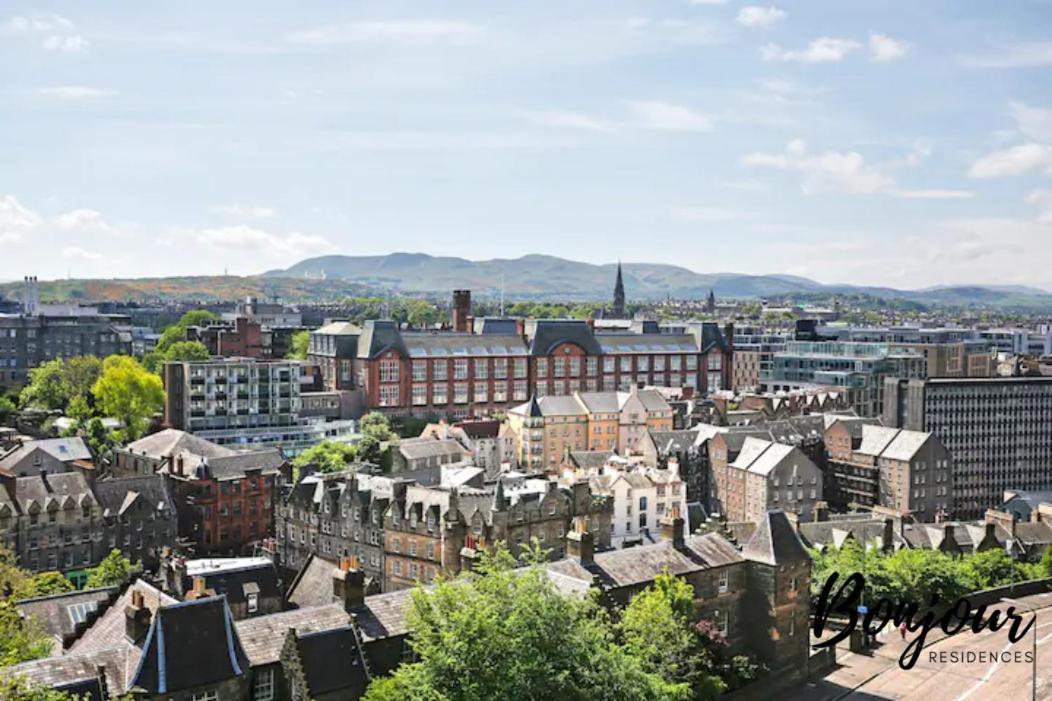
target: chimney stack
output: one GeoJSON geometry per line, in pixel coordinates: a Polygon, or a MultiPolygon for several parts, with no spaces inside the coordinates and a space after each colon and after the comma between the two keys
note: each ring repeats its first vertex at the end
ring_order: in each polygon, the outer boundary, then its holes
{"type": "Polygon", "coordinates": [[[345,610],[349,612],[364,605],[365,591],[365,575],[356,556],[341,558],[339,568],[334,572],[333,581],[333,595],[337,602],[342,604],[345,610]]]}
{"type": "Polygon", "coordinates": [[[814,512],[816,522],[824,522],[829,520],[829,510],[827,502],[823,501],[819,501],[815,503],[814,512]]]}
{"type": "Polygon", "coordinates": [[[685,546],[685,522],[680,513],[679,504],[674,504],[669,515],[661,521],[661,537],[672,542],[674,547],[678,550],[682,550],[685,546]]]}
{"type": "Polygon", "coordinates": [[[129,642],[136,644],[142,641],[146,636],[150,627],[152,615],[150,610],[145,606],[142,591],[133,588],[129,605],[125,609],[125,636],[129,642]]]}
{"type": "Polygon", "coordinates": [[[889,553],[893,550],[894,546],[895,521],[891,518],[884,518],[883,538],[882,548],[884,552],[889,553]]]}
{"type": "Polygon", "coordinates": [[[566,553],[568,558],[576,560],[583,565],[589,564],[593,562],[595,548],[593,535],[588,529],[587,519],[581,518],[576,518],[573,527],[566,537],[566,553]]]}
{"type": "Polygon", "coordinates": [[[455,332],[466,332],[470,331],[471,321],[471,294],[470,290],[462,289],[453,291],[452,325],[455,332]]]}
{"type": "Polygon", "coordinates": [[[204,578],[200,576],[194,576],[192,579],[192,589],[185,595],[186,600],[190,601],[205,598],[207,595],[204,578]]]}

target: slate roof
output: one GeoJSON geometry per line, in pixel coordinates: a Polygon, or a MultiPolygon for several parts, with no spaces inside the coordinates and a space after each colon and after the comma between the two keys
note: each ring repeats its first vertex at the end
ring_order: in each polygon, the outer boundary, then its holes
{"type": "Polygon", "coordinates": [[[660,392],[655,389],[641,389],[637,391],[637,395],[648,412],[671,412],[671,407],[660,392]]]}
{"type": "Polygon", "coordinates": [[[432,458],[452,458],[459,460],[469,457],[468,453],[459,442],[451,438],[446,439],[427,437],[409,438],[400,440],[397,446],[400,454],[407,460],[418,460],[432,458]]]}
{"type": "Polygon", "coordinates": [[[326,605],[292,610],[243,620],[236,623],[237,633],[249,662],[253,667],[277,663],[280,658],[285,634],[291,628],[302,634],[346,626],[351,619],[341,604],[331,603],[326,605]]]}
{"type": "MultiPolygon", "coordinates": [[[[859,544],[876,544],[883,549],[889,546],[883,542],[886,525],[884,519],[871,518],[873,519],[855,520],[842,519],[833,521],[821,521],[800,523],[798,528],[802,541],[813,547],[831,546],[840,548],[849,534],[859,544]]],[[[903,538],[899,528],[893,526],[891,548],[897,550],[908,546],[908,542],[903,538]]]]}
{"type": "Polygon", "coordinates": [[[930,433],[907,430],[901,430],[891,442],[880,457],[902,461],[910,461],[931,437],[930,433]]]}
{"type": "Polygon", "coordinates": [[[322,606],[333,602],[333,579],[334,573],[338,566],[336,562],[327,560],[316,554],[311,554],[299,571],[289,587],[286,596],[288,602],[299,608],[304,608],[312,606],[322,606]]]}
{"type": "Polygon", "coordinates": [[[268,475],[278,474],[287,461],[282,452],[276,448],[250,451],[212,458],[207,461],[209,471],[214,478],[221,481],[244,478],[248,471],[260,470],[261,474],[268,475]]]}
{"type": "Polygon", "coordinates": [[[710,534],[686,536],[683,550],[676,549],[672,542],[665,540],[654,544],[604,552],[594,554],[592,563],[585,565],[574,559],[565,559],[551,563],[549,569],[564,576],[586,582],[596,581],[598,585],[607,590],[644,585],[648,584],[665,571],[678,576],[690,573],[743,562],[741,554],[727,541],[717,534],[710,534]]]}
{"type": "Polygon", "coordinates": [[[736,468],[747,470],[770,448],[776,445],[770,441],[758,437],[748,436],[742,443],[737,457],[730,465],[736,468]]]}
{"type": "Polygon", "coordinates": [[[618,413],[623,405],[620,394],[628,394],[611,391],[606,392],[581,392],[577,395],[586,408],[591,413],[618,413]]]}
{"type": "Polygon", "coordinates": [[[362,328],[350,322],[344,321],[334,321],[317,329],[313,333],[324,335],[352,335],[357,336],[361,334],[362,328]]]}
{"type": "Polygon", "coordinates": [[[156,511],[162,506],[171,514],[175,514],[175,505],[163,475],[154,475],[98,480],[95,484],[95,494],[104,515],[119,516],[138,498],[144,499],[147,504],[156,511]]]}
{"type": "Polygon", "coordinates": [[[780,443],[769,443],[767,447],[748,467],[749,472],[767,476],[797,449],[794,446],[780,443]]]}
{"type": "Polygon", "coordinates": [[[296,644],[303,670],[304,678],[311,695],[315,697],[341,691],[349,698],[356,698],[369,682],[361,646],[354,628],[349,625],[339,628],[296,635],[296,644]]]}
{"type": "Polygon", "coordinates": [[[96,505],[96,499],[84,475],[78,472],[69,472],[40,476],[28,476],[15,479],[15,499],[21,511],[26,512],[34,505],[45,511],[52,509],[76,508],[87,504],[96,505]]]}
{"type": "Polygon", "coordinates": [[[614,451],[570,451],[570,458],[573,464],[582,469],[598,468],[602,468],[613,455],[615,455],[614,451]]]}
{"type": "Polygon", "coordinates": [[[533,356],[548,356],[555,347],[563,343],[572,343],[580,347],[589,355],[601,355],[603,351],[593,332],[585,321],[573,320],[538,320],[533,327],[533,334],[529,344],[529,354],[533,356]]]}
{"type": "Polygon", "coordinates": [[[210,458],[232,455],[235,451],[211,442],[180,430],[169,428],[145,437],[126,446],[128,452],[153,458],[158,460],[184,452],[199,456],[210,458]]]}
{"type": "Polygon", "coordinates": [[[666,456],[675,453],[685,452],[693,448],[698,435],[697,431],[691,430],[656,431],[651,430],[649,433],[651,439],[656,448],[659,455],[666,456]]]}
{"type": "Polygon", "coordinates": [[[397,326],[392,320],[370,320],[365,322],[358,343],[358,357],[363,359],[370,358],[375,358],[388,349],[395,349],[404,357],[409,357],[408,351],[397,326]]]}
{"type": "Polygon", "coordinates": [[[746,559],[774,566],[810,560],[809,556],[795,529],[784,512],[780,510],[772,510],[765,513],[753,535],[744,547],[741,554],[746,559]]]}
{"type": "Polygon", "coordinates": [[[690,334],[636,333],[612,333],[605,332],[596,334],[595,338],[604,353],[614,353],[618,354],[639,353],[643,354],[658,353],[698,353],[697,344],[694,337],[690,334]]]}
{"type": "Polygon", "coordinates": [[[515,334],[509,335],[438,332],[421,333],[417,332],[409,332],[401,335],[405,347],[410,358],[502,357],[509,356],[525,356],[527,351],[523,339],[515,334]]]}
{"type": "Polygon", "coordinates": [[[21,677],[30,683],[49,688],[61,688],[75,690],[78,694],[92,689],[92,680],[96,680],[97,666],[104,666],[107,685],[110,692],[122,692],[128,687],[125,672],[128,666],[137,663],[139,650],[128,643],[122,643],[115,647],[96,652],[64,655],[39,659],[6,668],[5,674],[21,677]]]}
{"type": "Polygon", "coordinates": [[[247,600],[247,593],[253,590],[262,598],[281,597],[281,589],[276,569],[268,558],[259,558],[241,558],[227,566],[221,560],[187,560],[186,564],[188,577],[199,576],[204,577],[206,589],[218,595],[225,595],[230,602],[242,602],[247,600]]]}
{"type": "Polygon", "coordinates": [[[178,603],[175,599],[165,594],[140,578],[132,583],[117,600],[71,647],[73,653],[94,653],[126,645],[124,609],[130,605],[133,590],[143,593],[144,605],[154,613],[160,606],[178,603]]]}
{"type": "Polygon", "coordinates": [[[412,603],[413,589],[405,589],[366,597],[364,605],[351,611],[355,616],[365,642],[408,635],[407,613],[412,603]]]}
{"type": "Polygon", "coordinates": [[[895,438],[900,429],[888,428],[882,426],[864,425],[862,429],[862,443],[856,452],[861,454],[875,456],[880,456],[895,438]]]}
{"type": "Polygon", "coordinates": [[[142,657],[132,681],[133,686],[158,694],[165,694],[220,681],[245,674],[249,669],[248,659],[242,647],[225,596],[216,596],[161,607],[154,616],[149,632],[143,644],[142,657]]]}
{"type": "Polygon", "coordinates": [[[61,462],[68,463],[79,460],[90,462],[94,459],[90,450],[82,438],[78,437],[66,437],[29,441],[22,444],[0,458],[0,470],[12,471],[23,460],[36,450],[41,450],[61,462]]]}
{"type": "Polygon", "coordinates": [[[88,623],[101,607],[116,599],[119,591],[117,587],[103,588],[78,591],[20,600],[14,604],[21,615],[27,619],[33,621],[47,634],[60,642],[52,647],[52,656],[62,653],[62,641],[76,633],[78,624],[88,623]]]}

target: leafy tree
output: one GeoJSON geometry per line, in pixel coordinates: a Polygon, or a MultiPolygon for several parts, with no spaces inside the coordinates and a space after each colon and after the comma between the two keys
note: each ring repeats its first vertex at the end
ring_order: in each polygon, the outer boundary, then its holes
{"type": "Polygon", "coordinates": [[[359,461],[359,450],[358,445],[325,440],[300,453],[292,461],[294,481],[298,481],[301,470],[307,467],[319,472],[328,473],[346,470],[351,464],[359,461]]]}
{"type": "Polygon", "coordinates": [[[87,400],[93,385],[97,380],[101,371],[101,361],[95,356],[78,356],[65,359],[53,359],[29,371],[29,382],[22,390],[20,401],[23,406],[52,410],[65,411],[74,398],[81,397],[87,400]]]}
{"type": "Polygon", "coordinates": [[[165,362],[182,361],[197,361],[210,359],[211,355],[207,347],[202,343],[198,341],[180,341],[170,345],[162,355],[161,360],[165,362]]]}
{"type": "Polygon", "coordinates": [[[157,342],[154,352],[143,359],[145,365],[154,372],[163,362],[165,355],[173,345],[186,341],[186,329],[191,326],[200,326],[219,319],[217,315],[207,310],[199,309],[185,312],[178,322],[165,328],[157,342]]]}
{"type": "Polygon", "coordinates": [[[64,575],[56,571],[46,571],[34,575],[29,578],[24,588],[18,594],[18,598],[28,598],[58,594],[74,591],[75,587],[64,575]]]}
{"type": "Polygon", "coordinates": [[[1038,565],[1044,577],[1052,577],[1052,546],[1047,546],[1043,555],[1038,565]]]}
{"type": "Polygon", "coordinates": [[[657,578],[652,586],[634,598],[625,609],[618,626],[626,650],[641,662],[645,670],[677,683],[683,683],[693,690],[693,698],[700,700],[714,699],[728,687],[713,671],[714,663],[712,655],[706,650],[701,634],[691,623],[694,617],[693,588],[685,581],[665,573],[657,578]]]}
{"type": "Polygon", "coordinates": [[[17,411],[17,407],[14,401],[9,397],[5,395],[0,395],[0,422],[4,421],[11,415],[17,411]]]}
{"type": "Polygon", "coordinates": [[[136,574],[141,571],[141,566],[132,564],[130,560],[122,555],[121,551],[115,548],[103,559],[97,567],[93,568],[85,583],[85,588],[89,589],[120,586],[127,582],[136,574]]]}
{"type": "Polygon", "coordinates": [[[102,373],[92,389],[97,405],[104,414],[120,419],[125,424],[128,438],[135,440],[143,434],[152,415],[162,409],[164,401],[164,392],[161,380],[158,376],[145,370],[135,359],[127,356],[110,356],[104,361],[102,373]]]}
{"type": "Polygon", "coordinates": [[[594,597],[566,597],[556,590],[541,563],[545,554],[535,546],[527,568],[514,571],[515,561],[505,549],[482,556],[473,574],[451,581],[441,581],[432,592],[416,591],[408,617],[411,632],[409,641],[418,661],[401,665],[389,679],[376,681],[366,692],[365,701],[480,701],[493,699],[589,701],[686,700],[692,696],[686,684],[669,682],[646,670],[641,662],[615,641],[613,627],[594,597]]]}
{"type": "Polygon", "coordinates": [[[73,419],[77,428],[84,426],[89,421],[92,416],[93,411],[85,395],[77,395],[70,401],[66,412],[69,417],[73,419]]]}
{"type": "Polygon", "coordinates": [[[302,330],[293,334],[291,338],[291,346],[286,358],[302,360],[306,359],[310,340],[310,330],[302,330]]]}
{"type": "Polygon", "coordinates": [[[0,675],[0,699],[16,699],[20,701],[78,701],[78,697],[66,693],[30,683],[22,677],[0,675]]]}
{"type": "Polygon", "coordinates": [[[1011,557],[1003,549],[996,548],[974,554],[963,559],[960,565],[961,572],[971,590],[976,590],[990,588],[1012,583],[1016,578],[1017,571],[1016,566],[1011,557]]]}
{"type": "Polygon", "coordinates": [[[405,302],[404,306],[406,314],[406,321],[413,326],[420,328],[431,326],[439,319],[439,313],[437,307],[432,303],[422,299],[412,299],[405,302]]]}
{"type": "Polygon", "coordinates": [[[11,600],[0,600],[0,668],[39,658],[45,657],[50,653],[52,642],[38,627],[23,619],[11,600]]]}
{"type": "Polygon", "coordinates": [[[184,328],[192,326],[198,326],[205,325],[210,322],[218,321],[219,317],[213,312],[203,309],[197,309],[185,312],[177,323],[184,328]]]}

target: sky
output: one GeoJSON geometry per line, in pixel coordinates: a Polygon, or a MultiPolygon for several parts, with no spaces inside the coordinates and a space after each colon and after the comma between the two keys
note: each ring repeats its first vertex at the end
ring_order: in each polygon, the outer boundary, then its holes
{"type": "Polygon", "coordinates": [[[795,274],[826,282],[915,288],[951,284],[1018,284],[1052,288],[1052,0],[800,1],[751,4],[729,0],[509,0],[305,2],[233,1],[205,3],[5,2],[0,3],[0,279],[257,273],[323,254],[374,255],[402,250],[483,260],[541,253],[596,263],[622,261],[677,264],[702,273],[795,274]]]}

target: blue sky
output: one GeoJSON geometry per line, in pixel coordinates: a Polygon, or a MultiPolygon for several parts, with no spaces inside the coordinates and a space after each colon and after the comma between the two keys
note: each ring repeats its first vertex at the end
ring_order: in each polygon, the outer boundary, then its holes
{"type": "Polygon", "coordinates": [[[408,2],[22,3],[0,4],[0,277],[117,277],[264,271],[316,254],[415,251],[480,259],[543,253],[600,263],[616,260],[674,263],[702,272],[790,273],[822,280],[909,288],[968,282],[1052,286],[1052,2],[739,2],[710,0],[477,2],[408,2]]]}

